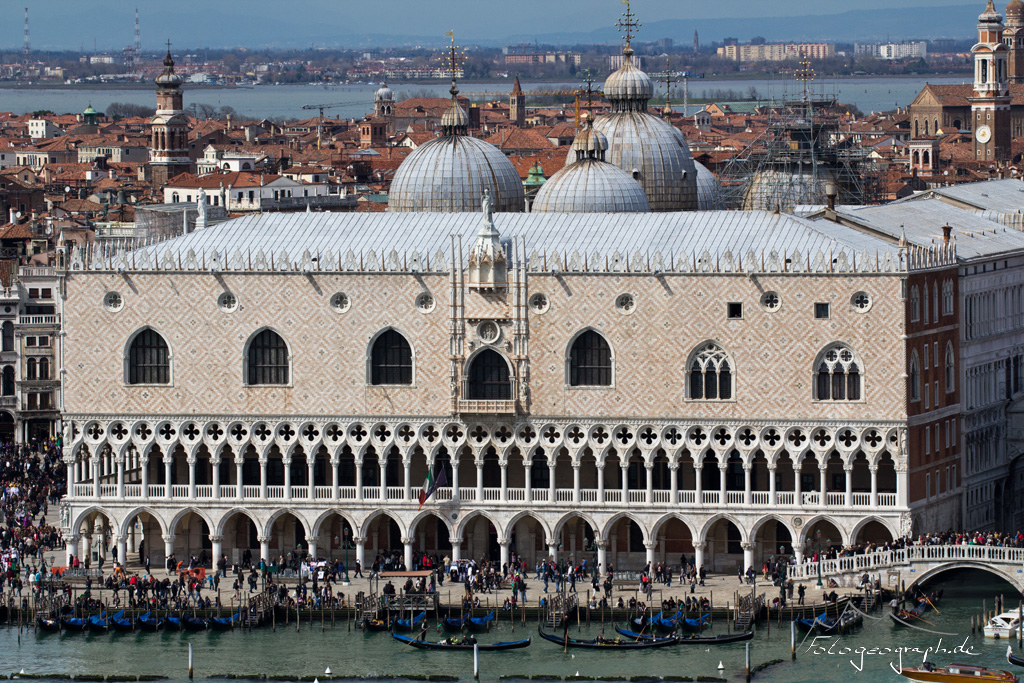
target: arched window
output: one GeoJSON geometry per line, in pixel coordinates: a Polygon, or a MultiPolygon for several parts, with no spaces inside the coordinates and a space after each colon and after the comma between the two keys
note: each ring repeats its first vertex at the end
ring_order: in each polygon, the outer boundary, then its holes
{"type": "Polygon", "coordinates": [[[42,380],[46,380],[50,379],[49,366],[49,361],[46,357],[39,359],[38,366],[38,379],[42,380]]]}
{"type": "Polygon", "coordinates": [[[920,319],[920,295],[918,287],[916,285],[911,287],[909,299],[910,311],[910,319],[913,323],[920,319]]]}
{"type": "Polygon", "coordinates": [[[492,349],[485,349],[472,359],[466,373],[467,378],[466,387],[466,398],[470,400],[511,400],[512,396],[510,370],[507,362],[504,357],[492,349]]]}
{"type": "Polygon", "coordinates": [[[951,342],[947,342],[945,357],[945,389],[947,393],[955,391],[955,360],[953,348],[951,342]]]}
{"type": "Polygon", "coordinates": [[[569,356],[569,386],[610,386],[612,382],[612,356],[610,347],[602,335],[593,330],[587,330],[576,337],[571,346],[569,356]]]}
{"type": "Polygon", "coordinates": [[[13,366],[8,365],[3,367],[2,373],[2,377],[0,377],[0,395],[7,396],[15,396],[15,372],[13,366]]]}
{"type": "Polygon", "coordinates": [[[128,385],[147,384],[170,384],[170,366],[168,345],[161,335],[155,331],[147,328],[136,335],[130,344],[128,356],[128,385]]]}
{"type": "Polygon", "coordinates": [[[733,374],[727,353],[716,343],[711,342],[704,344],[694,351],[688,364],[689,372],[688,395],[691,400],[730,400],[733,396],[733,374]]]}
{"type": "Polygon", "coordinates": [[[910,397],[911,401],[919,401],[921,393],[921,376],[919,360],[916,350],[911,353],[909,376],[908,380],[910,397]]]}
{"type": "Polygon", "coordinates": [[[371,385],[411,385],[413,381],[413,361],[411,348],[405,337],[394,329],[389,329],[380,334],[374,342],[371,351],[371,385]]]}
{"type": "Polygon", "coordinates": [[[861,370],[851,349],[842,344],[834,344],[826,349],[819,357],[816,367],[815,396],[817,400],[828,401],[861,400],[861,370]]]}
{"type": "Polygon", "coordinates": [[[37,375],[37,361],[33,358],[29,358],[26,363],[26,380],[35,380],[37,375]]]}
{"type": "Polygon", "coordinates": [[[251,340],[247,353],[247,385],[287,385],[289,381],[289,353],[288,348],[282,337],[271,329],[265,329],[251,340]]]}
{"type": "Polygon", "coordinates": [[[932,299],[933,313],[932,318],[933,322],[938,322],[939,318],[939,302],[938,283],[933,281],[932,295],[932,299]]]}
{"type": "Polygon", "coordinates": [[[2,324],[2,351],[14,351],[14,327],[12,322],[7,321],[2,324]]]}

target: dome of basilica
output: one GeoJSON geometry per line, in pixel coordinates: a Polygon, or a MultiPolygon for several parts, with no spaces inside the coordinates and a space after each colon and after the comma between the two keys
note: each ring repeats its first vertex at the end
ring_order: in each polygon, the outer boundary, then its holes
{"type": "Polygon", "coordinates": [[[698,200],[698,210],[721,210],[725,208],[720,182],[712,172],[700,162],[694,161],[696,169],[698,200]]]}
{"type": "Polygon", "coordinates": [[[539,189],[531,211],[543,213],[601,213],[644,212],[651,211],[647,197],[639,183],[619,167],[604,161],[608,145],[607,137],[593,128],[591,121],[587,121],[585,127],[576,137],[571,148],[576,160],[555,174],[539,189]]]}
{"type": "Polygon", "coordinates": [[[396,171],[389,194],[388,212],[478,212],[483,191],[488,189],[495,212],[520,212],[524,211],[525,197],[523,184],[515,167],[503,153],[494,145],[468,135],[469,118],[456,99],[457,91],[453,85],[451,103],[441,119],[442,135],[425,143],[409,154],[396,171]]]}

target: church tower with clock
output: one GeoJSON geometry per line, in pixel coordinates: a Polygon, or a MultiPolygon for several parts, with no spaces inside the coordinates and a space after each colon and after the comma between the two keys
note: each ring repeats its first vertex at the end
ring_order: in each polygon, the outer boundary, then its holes
{"type": "Polygon", "coordinates": [[[994,162],[1008,159],[1011,155],[1010,105],[1011,101],[1007,68],[1008,48],[1003,42],[1003,17],[996,11],[992,0],[988,0],[987,8],[979,17],[978,29],[979,35],[978,41],[972,48],[975,68],[973,93],[970,97],[975,161],[994,162]]]}

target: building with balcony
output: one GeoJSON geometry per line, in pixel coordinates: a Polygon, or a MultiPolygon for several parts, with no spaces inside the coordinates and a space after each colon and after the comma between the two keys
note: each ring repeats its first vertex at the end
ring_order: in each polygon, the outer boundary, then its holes
{"type": "MultiPolygon", "coordinates": [[[[958,386],[923,404],[913,398],[938,370],[920,365],[920,345],[953,346],[936,361],[957,371],[959,306],[937,318],[913,319],[907,290],[958,281],[953,244],[922,246],[828,220],[812,221],[772,212],[701,212],[650,214],[491,214],[485,213],[265,214],[238,218],[118,257],[75,250],[69,258],[64,318],[66,364],[64,436],[70,488],[61,514],[69,553],[84,553],[100,541],[93,529],[110,527],[121,556],[141,544],[154,561],[171,552],[238,555],[249,548],[269,558],[301,548],[319,556],[342,557],[345,538],[366,563],[381,549],[429,552],[506,561],[513,550],[527,562],[563,553],[626,569],[683,555],[711,569],[730,570],[780,553],[801,556],[818,530],[834,546],[884,541],[913,531],[915,518],[955,527],[959,476],[934,481],[925,446],[937,424],[959,411],[958,386]],[[449,483],[419,510],[419,483],[441,468],[449,483]]],[[[960,449],[947,442],[942,456],[955,463],[960,449]]]]}

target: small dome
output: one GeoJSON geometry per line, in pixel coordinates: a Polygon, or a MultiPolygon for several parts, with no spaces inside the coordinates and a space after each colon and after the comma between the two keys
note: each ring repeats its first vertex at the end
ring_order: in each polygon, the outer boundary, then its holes
{"type": "Polygon", "coordinates": [[[834,181],[834,176],[830,170],[824,168],[797,167],[793,168],[767,169],[754,175],[744,193],[742,210],[791,211],[795,206],[810,205],[822,205],[827,204],[826,185],[834,181]]]}
{"type": "Polygon", "coordinates": [[[457,134],[467,134],[469,123],[469,119],[467,114],[458,103],[456,96],[456,92],[453,91],[451,100],[449,106],[443,114],[440,123],[442,130],[446,135],[457,134]]]}
{"type": "Polygon", "coordinates": [[[988,0],[986,8],[979,16],[979,23],[1001,23],[1003,18],[997,11],[995,8],[993,0],[988,0]]]}
{"type": "Polygon", "coordinates": [[[390,89],[385,81],[375,93],[374,98],[375,102],[392,102],[394,98],[393,91],[390,89]]]}
{"type": "Polygon", "coordinates": [[[584,158],[565,167],[552,176],[540,189],[533,204],[532,211],[538,213],[607,213],[650,212],[650,206],[647,197],[639,183],[626,172],[616,166],[594,158],[584,158]]]}
{"type": "Polygon", "coordinates": [[[523,212],[525,200],[523,183],[514,165],[497,147],[482,140],[465,135],[455,134],[440,137],[428,141],[409,154],[396,171],[390,190],[388,212],[478,212],[484,189],[489,189],[495,212],[523,212]]]}
{"type": "Polygon", "coordinates": [[[163,61],[165,67],[164,71],[155,79],[156,84],[165,87],[179,87],[183,81],[180,75],[176,74],[174,70],[174,61],[169,51],[163,61]]]}
{"type": "Polygon", "coordinates": [[[625,55],[623,66],[611,74],[605,81],[604,94],[609,100],[618,99],[643,99],[646,103],[653,95],[653,85],[648,75],[633,64],[631,53],[625,55]]]}
{"type": "Polygon", "coordinates": [[[1012,16],[1020,17],[1024,16],[1024,1],[1020,0],[1012,0],[1005,9],[1007,17],[1012,16]]]}
{"type": "Polygon", "coordinates": [[[586,122],[584,127],[575,137],[571,148],[576,154],[577,159],[584,157],[597,157],[603,160],[608,147],[608,140],[604,134],[594,129],[589,118],[585,116],[586,122]]]}
{"type": "Polygon", "coordinates": [[[94,115],[98,113],[90,103],[87,107],[83,112],[83,115],[94,115]]]}
{"type": "Polygon", "coordinates": [[[697,191],[698,197],[698,210],[720,210],[725,209],[720,182],[710,170],[699,162],[693,161],[696,168],[697,191]]]}

